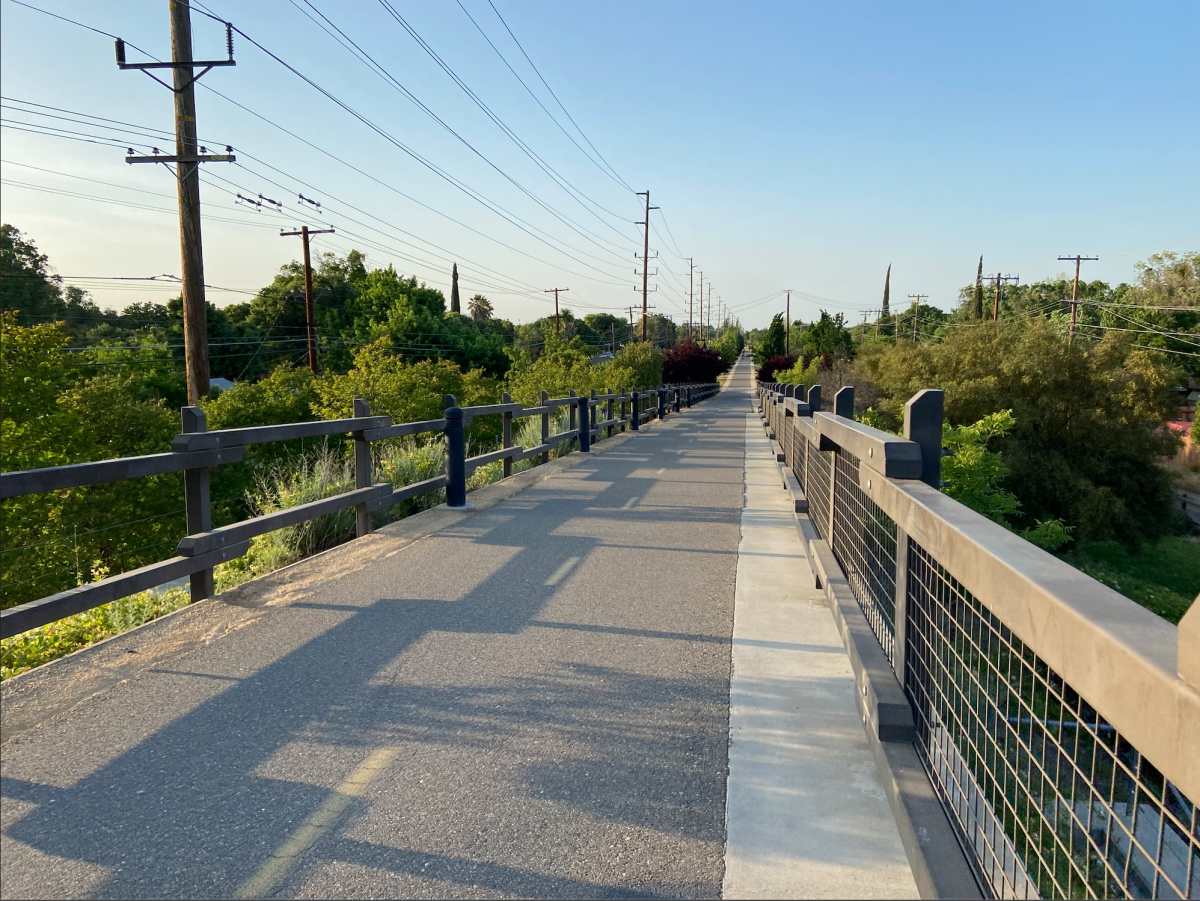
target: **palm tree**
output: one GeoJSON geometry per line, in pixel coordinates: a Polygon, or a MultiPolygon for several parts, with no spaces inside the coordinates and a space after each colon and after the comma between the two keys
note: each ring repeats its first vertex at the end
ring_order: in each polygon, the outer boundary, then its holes
{"type": "Polygon", "coordinates": [[[468,310],[471,317],[475,320],[487,320],[492,318],[493,314],[493,308],[489,300],[484,296],[480,294],[476,294],[470,300],[468,304],[468,310]]]}

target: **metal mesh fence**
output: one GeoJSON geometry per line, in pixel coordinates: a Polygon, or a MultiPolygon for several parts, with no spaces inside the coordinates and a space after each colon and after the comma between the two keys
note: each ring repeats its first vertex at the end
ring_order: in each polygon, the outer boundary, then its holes
{"type": "Polygon", "coordinates": [[[830,484],[834,452],[820,451],[815,447],[809,447],[807,455],[808,466],[805,490],[809,505],[809,517],[821,537],[828,540],[829,524],[830,484]]]}
{"type": "Polygon", "coordinates": [[[911,539],[908,556],[906,686],[917,722],[917,747],[952,819],[961,830],[985,881],[1000,898],[1069,897],[1200,898],[1200,826],[1196,805],[1166,779],[1094,709],[911,539]]]}
{"type": "Polygon", "coordinates": [[[895,624],[895,595],[897,534],[896,525],[863,491],[858,483],[859,459],[845,450],[838,450],[834,457],[834,523],[832,549],[861,608],[890,661],[894,666],[895,624]]]}

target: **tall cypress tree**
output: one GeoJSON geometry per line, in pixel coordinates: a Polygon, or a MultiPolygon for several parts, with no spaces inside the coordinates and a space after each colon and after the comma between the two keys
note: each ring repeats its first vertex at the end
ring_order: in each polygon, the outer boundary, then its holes
{"type": "Polygon", "coordinates": [[[982,254],[979,260],[974,298],[974,318],[981,321],[983,317],[983,306],[982,263],[983,258],[982,254]]]}
{"type": "Polygon", "coordinates": [[[458,280],[457,264],[454,262],[452,272],[452,281],[451,302],[450,309],[452,313],[461,314],[461,309],[458,280]]]}
{"type": "Polygon", "coordinates": [[[891,266],[889,263],[885,280],[885,285],[881,310],[881,320],[883,320],[884,333],[887,333],[888,326],[887,321],[890,317],[890,272],[891,266]]]}

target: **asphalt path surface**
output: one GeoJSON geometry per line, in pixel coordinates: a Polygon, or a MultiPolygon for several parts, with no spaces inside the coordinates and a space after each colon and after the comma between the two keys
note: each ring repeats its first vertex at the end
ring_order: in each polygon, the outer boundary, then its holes
{"type": "Polygon", "coordinates": [[[307,594],[105,690],[7,741],[2,748],[3,827],[0,892],[5,897],[718,897],[723,873],[731,637],[750,372],[742,362],[731,389],[427,537],[374,555],[371,565],[338,570],[307,594]]]}

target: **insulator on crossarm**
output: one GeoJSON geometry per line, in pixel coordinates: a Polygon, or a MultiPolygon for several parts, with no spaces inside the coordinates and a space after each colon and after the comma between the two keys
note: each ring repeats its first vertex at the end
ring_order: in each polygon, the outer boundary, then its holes
{"type": "Polygon", "coordinates": [[[126,63],[125,42],[119,38],[115,41],[116,60],[119,65],[123,65],[126,63]]]}
{"type": "Polygon", "coordinates": [[[227,52],[228,58],[231,62],[234,56],[233,49],[233,35],[231,23],[226,23],[227,39],[227,52]]]}

